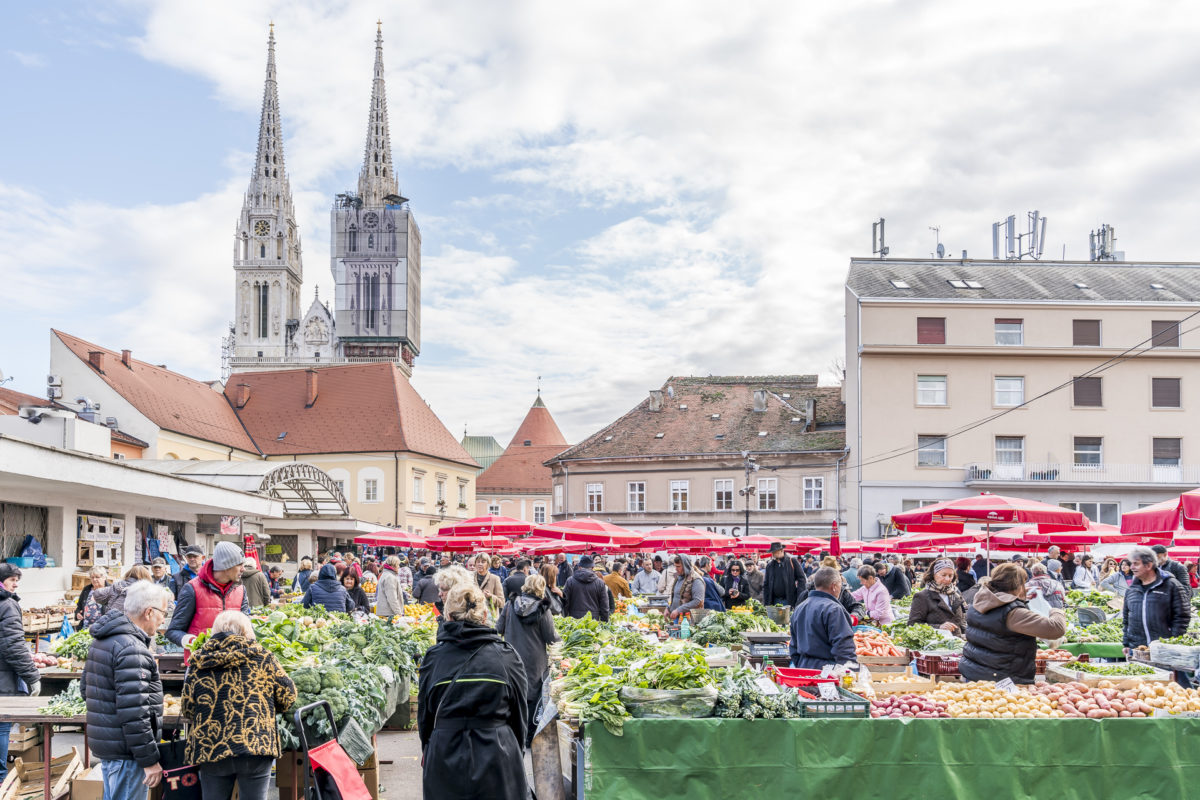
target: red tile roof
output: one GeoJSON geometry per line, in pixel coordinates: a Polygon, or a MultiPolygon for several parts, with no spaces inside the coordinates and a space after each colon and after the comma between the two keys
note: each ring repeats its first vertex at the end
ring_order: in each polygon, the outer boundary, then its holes
{"type": "Polygon", "coordinates": [[[726,454],[842,450],[845,445],[845,408],[839,387],[817,387],[816,376],[671,377],[662,387],[663,403],[661,411],[651,411],[649,397],[617,420],[561,454],[562,459],[612,458],[693,454],[726,454]],[[806,400],[815,400],[815,430],[805,430],[806,400]],[[766,411],[754,412],[754,390],[766,390],[766,411]]]}
{"type": "Polygon", "coordinates": [[[128,367],[122,363],[120,353],[90,343],[55,329],[54,334],[85,364],[89,365],[109,386],[160,428],[195,438],[250,452],[260,452],[224,396],[207,383],[194,380],[164,368],[133,359],[128,367]],[[102,353],[103,371],[90,364],[89,355],[92,351],[102,353]]]}
{"type": "Polygon", "coordinates": [[[503,454],[476,479],[476,492],[523,493],[550,494],[552,485],[551,472],[543,463],[567,448],[568,444],[539,395],[503,454]]]}
{"type": "Polygon", "coordinates": [[[129,445],[144,449],[148,448],[149,444],[129,434],[115,429],[111,431],[111,441],[129,445]]]}
{"type": "Polygon", "coordinates": [[[0,387],[0,414],[14,415],[18,413],[21,406],[31,405],[40,406],[48,406],[50,401],[17,391],[0,387]]]}
{"type": "Polygon", "coordinates": [[[249,401],[236,412],[262,450],[269,455],[396,451],[410,451],[475,467],[479,466],[455,439],[393,363],[374,363],[328,366],[316,370],[317,395],[312,407],[306,407],[308,371],[304,369],[234,374],[224,390],[231,404],[235,404],[241,384],[249,385],[249,401]]]}

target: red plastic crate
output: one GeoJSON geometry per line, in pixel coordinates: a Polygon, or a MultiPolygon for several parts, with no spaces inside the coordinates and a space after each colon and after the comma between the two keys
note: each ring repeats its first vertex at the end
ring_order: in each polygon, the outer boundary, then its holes
{"type": "Polygon", "coordinates": [[[959,674],[959,655],[927,655],[918,653],[916,657],[917,672],[926,675],[952,675],[959,674]]]}
{"type": "Polygon", "coordinates": [[[817,670],[790,668],[776,668],[773,672],[773,678],[778,685],[793,687],[823,683],[838,684],[841,680],[836,677],[821,677],[821,672],[817,670]]]}

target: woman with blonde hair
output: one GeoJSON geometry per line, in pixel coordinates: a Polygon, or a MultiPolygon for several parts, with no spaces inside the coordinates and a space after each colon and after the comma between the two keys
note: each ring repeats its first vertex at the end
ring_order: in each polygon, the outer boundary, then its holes
{"type": "Polygon", "coordinates": [[[447,587],[444,596],[444,621],[437,632],[437,643],[426,652],[419,669],[418,726],[423,756],[423,794],[430,798],[477,798],[481,800],[527,800],[529,792],[524,770],[522,744],[526,739],[527,680],[520,656],[511,644],[504,642],[488,622],[487,599],[473,578],[465,581],[448,576],[438,585],[447,587]]]}
{"type": "Polygon", "coordinates": [[[145,566],[138,563],[129,568],[122,578],[111,585],[96,589],[92,592],[92,596],[96,603],[100,606],[102,614],[114,610],[123,612],[126,592],[131,585],[139,580],[151,580],[151,571],[145,566]]]}
{"type": "Polygon", "coordinates": [[[524,666],[527,684],[528,727],[524,745],[529,748],[535,727],[536,715],[548,669],[547,647],[558,639],[551,616],[549,599],[545,579],[535,572],[526,578],[520,594],[504,607],[495,629],[516,649],[524,666]]]}

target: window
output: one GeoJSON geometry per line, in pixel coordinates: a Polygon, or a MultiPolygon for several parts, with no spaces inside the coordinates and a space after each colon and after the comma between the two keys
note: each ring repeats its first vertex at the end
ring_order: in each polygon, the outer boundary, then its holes
{"type": "Polygon", "coordinates": [[[733,479],[718,479],[714,481],[714,509],[718,511],[727,511],[733,509],[734,483],[733,479]]]}
{"type": "Polygon", "coordinates": [[[918,436],[917,465],[923,467],[945,467],[947,462],[946,449],[946,440],[944,436],[918,436]]]}
{"type": "Polygon", "coordinates": [[[544,524],[546,521],[546,507],[544,503],[539,503],[534,505],[533,510],[533,520],[534,524],[544,524]]]}
{"type": "Polygon", "coordinates": [[[1077,467],[1097,467],[1102,465],[1102,437],[1073,437],[1074,465],[1077,467]]]}
{"type": "Polygon", "coordinates": [[[1023,455],[1024,437],[1010,437],[996,436],[995,441],[995,460],[998,465],[1022,465],[1024,461],[1023,455]]]}
{"type": "Polygon", "coordinates": [[[562,484],[556,484],[554,487],[554,497],[553,501],[556,514],[563,514],[563,488],[562,484]]]}
{"type": "Polygon", "coordinates": [[[803,508],[806,510],[819,510],[824,508],[823,499],[824,477],[805,477],[803,480],[803,508]]]}
{"type": "Polygon", "coordinates": [[[268,337],[269,309],[269,286],[264,283],[254,285],[256,315],[257,317],[255,326],[258,338],[263,339],[268,337]]]}
{"type": "Polygon", "coordinates": [[[1119,504],[1111,502],[1063,502],[1058,504],[1062,507],[1081,512],[1093,522],[1112,525],[1119,525],[1119,504]]]}
{"type": "Polygon", "coordinates": [[[903,499],[902,502],[902,511],[910,511],[925,506],[932,505],[943,501],[940,500],[903,499]]]}
{"type": "Polygon", "coordinates": [[[1023,344],[1023,320],[1019,319],[995,319],[995,345],[1018,346],[1023,344]]]}
{"type": "Polygon", "coordinates": [[[776,510],[778,506],[778,478],[759,478],[757,484],[758,510],[776,510]]]}
{"type": "Polygon", "coordinates": [[[413,486],[412,499],[414,503],[424,503],[423,486],[423,477],[418,475],[413,477],[412,488],[413,486]]]}
{"type": "Polygon", "coordinates": [[[1024,378],[1018,376],[994,377],[994,405],[1005,407],[1020,406],[1024,401],[1024,378]]]}
{"type": "Polygon", "coordinates": [[[1101,346],[1101,324],[1100,320],[1073,320],[1072,324],[1073,342],[1073,346],[1101,346]]]}
{"type": "Polygon", "coordinates": [[[487,507],[489,517],[490,516],[499,516],[501,512],[501,508],[499,504],[490,503],[487,507]]]}
{"type": "Polygon", "coordinates": [[[1152,406],[1156,408],[1181,408],[1181,380],[1177,378],[1152,378],[1152,406]]]}
{"type": "Polygon", "coordinates": [[[1181,462],[1181,438],[1154,438],[1152,446],[1153,456],[1153,465],[1158,466],[1179,466],[1181,462]]]}
{"type": "Polygon", "coordinates": [[[627,482],[627,510],[630,512],[645,512],[645,482],[627,482]]]}
{"type": "Polygon", "coordinates": [[[444,480],[438,480],[436,483],[436,502],[439,504],[444,504],[446,500],[446,484],[444,480]]]}
{"type": "Polygon", "coordinates": [[[467,500],[467,485],[464,483],[458,483],[458,502],[460,506],[466,506],[467,500]]]}
{"type": "Polygon", "coordinates": [[[889,281],[895,288],[900,289],[911,289],[911,286],[905,281],[897,279],[893,279],[889,281]]]}
{"type": "Polygon", "coordinates": [[[364,479],[364,502],[378,502],[378,482],[376,478],[364,479]]]}
{"type": "Polygon", "coordinates": [[[338,490],[344,497],[345,493],[345,480],[336,480],[334,482],[338,490]]]}
{"type": "Polygon", "coordinates": [[[689,481],[685,480],[672,480],[670,483],[670,511],[688,511],[688,503],[689,481]]]}
{"type": "Polygon", "coordinates": [[[917,317],[917,344],[945,344],[945,318],[917,317]]]}
{"type": "Polygon", "coordinates": [[[586,501],[586,511],[589,513],[597,513],[603,511],[603,483],[589,483],[585,485],[586,501]]]}
{"type": "Polygon", "coordinates": [[[1077,407],[1102,407],[1102,377],[1078,377],[1074,379],[1073,390],[1073,405],[1077,407]]]}
{"type": "Polygon", "coordinates": [[[1151,325],[1152,341],[1152,347],[1179,347],[1179,323],[1176,321],[1152,321],[1151,325]]]}
{"type": "Polygon", "coordinates": [[[917,382],[918,393],[917,400],[917,405],[943,406],[947,404],[947,377],[943,375],[917,375],[917,382]]]}

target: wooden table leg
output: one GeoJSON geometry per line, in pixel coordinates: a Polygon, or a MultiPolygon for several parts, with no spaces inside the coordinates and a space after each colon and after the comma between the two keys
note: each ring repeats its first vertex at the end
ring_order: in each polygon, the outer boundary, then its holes
{"type": "Polygon", "coordinates": [[[52,731],[53,725],[50,723],[42,723],[43,735],[43,745],[44,791],[44,800],[52,800],[51,795],[51,760],[52,731]]]}

